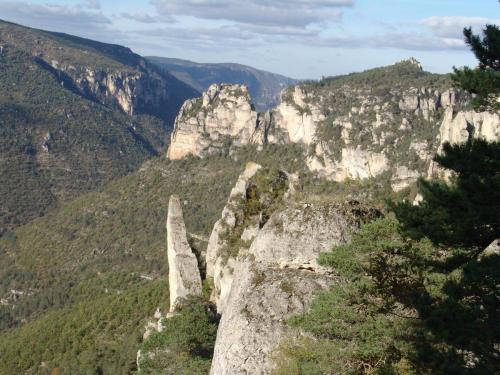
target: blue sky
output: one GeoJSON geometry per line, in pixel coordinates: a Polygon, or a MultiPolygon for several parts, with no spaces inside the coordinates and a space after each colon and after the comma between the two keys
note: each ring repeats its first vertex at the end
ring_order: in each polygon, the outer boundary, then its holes
{"type": "Polygon", "coordinates": [[[323,76],[342,74],[388,64],[412,56],[417,58],[427,70],[435,72],[450,72],[453,66],[475,65],[474,57],[463,43],[461,30],[470,24],[477,32],[486,23],[500,24],[500,4],[498,0],[97,0],[0,0],[0,18],[33,27],[69,33],[102,41],[126,45],[139,54],[182,58],[202,62],[236,62],[298,78],[319,78],[323,76]]]}

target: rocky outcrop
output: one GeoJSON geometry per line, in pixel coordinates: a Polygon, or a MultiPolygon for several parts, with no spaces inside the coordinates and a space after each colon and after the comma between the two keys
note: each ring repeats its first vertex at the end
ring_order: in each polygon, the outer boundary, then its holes
{"type": "Polygon", "coordinates": [[[165,70],[161,70],[127,48],[117,45],[106,44],[62,34],[54,34],[3,22],[0,26],[0,44],[30,53],[34,62],[52,74],[63,87],[94,101],[112,108],[117,108],[130,115],[142,113],[157,116],[171,124],[181,105],[185,100],[199,94],[196,90],[173,77],[165,70]]]}
{"type": "Polygon", "coordinates": [[[285,339],[296,337],[299,333],[284,324],[285,319],[294,315],[305,311],[315,294],[321,292],[334,282],[334,277],[330,275],[322,275],[304,270],[293,270],[273,268],[246,261],[239,264],[235,271],[238,275],[231,290],[227,308],[222,316],[218,332],[210,375],[270,374],[273,366],[270,356],[273,350],[285,339]]]}
{"type": "Polygon", "coordinates": [[[180,159],[188,155],[205,156],[219,152],[226,144],[228,139],[232,139],[236,146],[252,143],[263,143],[263,135],[258,126],[257,119],[257,112],[253,109],[247,87],[240,85],[223,85],[213,84],[201,98],[189,100],[183,105],[175,122],[174,130],[171,136],[171,142],[168,152],[168,158],[172,160],[180,159]]]}
{"type": "Polygon", "coordinates": [[[278,143],[284,139],[288,142],[295,143],[301,143],[308,145],[314,142],[318,124],[326,118],[317,106],[310,106],[306,103],[310,101],[307,94],[302,90],[300,86],[295,86],[291,95],[291,100],[282,102],[273,112],[273,116],[276,135],[271,134],[269,137],[269,143],[278,143]]]}
{"type": "Polygon", "coordinates": [[[496,239],[488,246],[482,251],[478,257],[478,260],[481,261],[494,256],[500,256],[500,239],[496,239]]]}
{"type": "Polygon", "coordinates": [[[295,203],[287,202],[287,208],[274,212],[264,226],[256,231],[255,236],[247,252],[236,259],[233,265],[235,277],[231,284],[219,327],[211,370],[211,374],[269,374],[273,367],[271,354],[282,340],[297,337],[301,333],[284,324],[286,319],[305,310],[314,296],[336,281],[335,275],[318,265],[316,260],[321,252],[330,250],[332,246],[348,241],[351,230],[359,224],[360,217],[371,214],[355,203],[343,205],[299,202],[295,203]]]}
{"type": "Polygon", "coordinates": [[[474,129],[474,136],[491,140],[499,138],[500,120],[498,114],[485,112],[477,113],[465,110],[470,96],[456,89],[443,89],[447,80],[443,77],[435,77],[429,81],[429,76],[413,58],[385,68],[362,73],[363,77],[359,81],[356,75],[323,81],[319,83],[305,83],[283,90],[281,104],[264,114],[257,114],[252,108],[247,90],[243,86],[225,85],[214,85],[199,99],[186,102],[177,119],[168,154],[170,159],[178,159],[190,154],[201,157],[230,148],[251,144],[272,144],[295,143],[304,145],[304,157],[307,167],[321,177],[339,182],[348,179],[365,179],[387,175],[395,192],[401,190],[416,182],[417,176],[430,176],[435,168],[431,160],[445,141],[462,142],[468,137],[468,130],[474,129]],[[389,79],[394,79],[393,86],[388,88],[389,79]]]}
{"type": "Polygon", "coordinates": [[[141,66],[136,69],[126,66],[103,67],[88,65],[81,65],[66,61],[61,62],[55,59],[50,59],[43,53],[38,53],[35,59],[39,64],[47,69],[60,81],[61,85],[91,100],[113,108],[117,108],[130,115],[145,113],[160,115],[164,112],[164,108],[171,99],[169,95],[169,88],[166,79],[146,66],[141,66]]]}
{"type": "Polygon", "coordinates": [[[202,291],[202,287],[200,274],[196,257],[192,251],[187,241],[186,232],[180,200],[177,196],[170,196],[167,222],[166,226],[167,232],[168,260],[169,270],[170,310],[173,314],[187,297],[192,296],[201,295],[202,291]]]}
{"type": "Polygon", "coordinates": [[[404,166],[398,166],[394,174],[391,179],[391,187],[393,191],[398,192],[406,188],[417,181],[420,176],[420,174],[416,171],[408,169],[408,167],[404,166]]]}
{"type": "MultiPolygon", "coordinates": [[[[478,138],[490,141],[500,141],[500,117],[498,113],[486,112],[462,111],[455,114],[452,108],[448,108],[445,113],[444,117],[439,129],[439,144],[437,148],[437,153],[440,153],[444,144],[449,143],[454,144],[466,142],[470,138],[478,138]]],[[[449,173],[440,168],[434,161],[431,161],[427,173],[428,177],[439,175],[443,177],[449,177],[449,173]]]]}
{"type": "Polygon", "coordinates": [[[439,129],[440,137],[440,149],[445,142],[454,143],[464,143],[471,136],[489,141],[496,141],[500,140],[500,118],[499,113],[466,111],[455,113],[452,108],[448,108],[445,113],[444,118],[439,129]]]}
{"type": "Polygon", "coordinates": [[[270,355],[283,339],[298,337],[300,333],[284,323],[288,317],[305,311],[314,296],[336,281],[336,276],[318,264],[317,259],[321,252],[330,250],[332,246],[347,242],[353,229],[357,227],[364,218],[377,216],[378,212],[366,209],[356,202],[345,204],[336,204],[324,202],[308,202],[300,199],[301,183],[297,175],[281,171],[275,172],[249,162],[235,185],[220,220],[214,225],[207,251],[207,277],[214,279],[213,299],[221,316],[210,374],[269,374],[274,366],[270,355]]]}
{"type": "MultiPolygon", "coordinates": [[[[245,200],[249,181],[262,167],[255,163],[250,162],[246,166],[244,171],[239,177],[234,187],[231,192],[227,203],[223,210],[221,219],[216,222],[213,229],[208,242],[206,261],[207,269],[206,273],[208,278],[213,278],[214,289],[211,297],[212,301],[217,304],[219,313],[223,310],[233,280],[235,259],[227,254],[228,240],[228,234],[234,231],[236,227],[240,222],[243,215],[242,208],[240,202],[245,200]]],[[[253,239],[251,231],[248,231],[240,236],[245,241],[253,239]]]]}
{"type": "Polygon", "coordinates": [[[307,165],[311,171],[317,172],[318,176],[335,181],[344,181],[347,179],[364,179],[378,176],[389,168],[389,161],[384,153],[376,153],[364,150],[359,147],[355,149],[349,147],[341,150],[341,156],[340,160],[332,160],[323,150],[321,145],[316,146],[316,154],[307,159],[307,165]]]}
{"type": "MultiPolygon", "coordinates": [[[[163,102],[168,101],[166,83],[158,77],[153,78],[142,72],[128,72],[120,71],[110,72],[102,70],[97,70],[87,67],[82,74],[75,74],[74,79],[78,87],[82,90],[83,94],[93,98],[100,103],[118,107],[124,112],[131,115],[145,111],[146,108],[159,108],[163,102]]],[[[71,71],[67,72],[72,75],[71,71]]]]}

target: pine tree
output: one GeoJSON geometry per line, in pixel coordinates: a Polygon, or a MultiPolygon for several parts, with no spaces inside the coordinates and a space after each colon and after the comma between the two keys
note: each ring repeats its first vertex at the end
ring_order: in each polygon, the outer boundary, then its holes
{"type": "Polygon", "coordinates": [[[500,236],[500,168],[500,142],[489,142],[479,139],[472,139],[464,144],[458,145],[444,144],[443,154],[436,156],[435,160],[442,166],[454,172],[451,184],[444,181],[420,181],[420,190],[424,198],[422,203],[417,207],[407,203],[396,204],[395,211],[399,220],[403,223],[407,233],[413,237],[428,237],[437,245],[466,248],[474,252],[479,252],[500,236]]]}
{"type": "Polygon", "coordinates": [[[462,69],[454,68],[454,73],[452,77],[456,85],[476,95],[472,103],[476,109],[495,111],[500,109],[500,28],[495,25],[486,25],[483,31],[483,38],[479,35],[473,34],[471,27],[463,30],[465,41],[469,46],[479,62],[478,67],[474,69],[466,67],[462,69]]]}

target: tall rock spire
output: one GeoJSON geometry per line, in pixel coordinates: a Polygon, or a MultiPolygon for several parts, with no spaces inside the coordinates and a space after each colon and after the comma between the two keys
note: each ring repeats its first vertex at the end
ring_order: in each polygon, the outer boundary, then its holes
{"type": "Polygon", "coordinates": [[[172,195],[169,201],[168,216],[166,225],[167,229],[168,261],[169,267],[170,312],[173,313],[187,296],[201,295],[202,289],[201,277],[199,272],[197,260],[190,247],[187,240],[186,231],[181,204],[178,196],[172,195]]]}

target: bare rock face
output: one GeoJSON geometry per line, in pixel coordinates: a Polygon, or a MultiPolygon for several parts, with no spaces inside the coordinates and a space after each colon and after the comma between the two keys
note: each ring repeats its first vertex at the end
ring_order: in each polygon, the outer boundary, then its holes
{"type": "MultiPolygon", "coordinates": [[[[498,113],[485,112],[463,111],[455,113],[451,107],[446,110],[443,120],[439,129],[439,144],[436,152],[441,153],[444,143],[458,144],[466,142],[470,137],[483,139],[489,141],[500,141],[500,117],[498,113]]],[[[431,161],[427,173],[428,177],[439,175],[443,177],[449,177],[449,173],[440,168],[434,161],[431,161]]]]}
{"type": "Polygon", "coordinates": [[[474,137],[484,139],[488,141],[496,141],[500,139],[500,117],[498,113],[484,112],[473,112],[475,111],[460,112],[455,114],[451,108],[447,109],[442,123],[440,127],[440,149],[445,142],[454,143],[464,143],[468,138],[470,133],[474,137]]]}
{"type": "Polygon", "coordinates": [[[392,190],[396,192],[400,191],[409,186],[417,181],[420,176],[420,174],[416,171],[408,169],[408,167],[404,166],[398,166],[394,174],[391,179],[391,184],[392,190]]]}
{"type": "Polygon", "coordinates": [[[500,239],[495,239],[489,246],[485,248],[478,258],[481,261],[489,257],[495,256],[499,256],[500,254],[500,239]]]}
{"type": "Polygon", "coordinates": [[[284,324],[284,320],[305,310],[315,295],[325,289],[335,281],[334,277],[329,275],[322,275],[304,270],[293,270],[274,268],[246,261],[239,264],[235,271],[238,276],[233,283],[227,307],[223,315],[218,331],[210,375],[270,374],[273,368],[270,356],[272,352],[284,339],[296,337],[299,333],[284,324]]]}
{"type": "Polygon", "coordinates": [[[268,218],[264,218],[266,211],[253,212],[253,216],[245,216],[244,211],[255,205],[255,196],[265,201],[265,187],[255,185],[255,181],[270,178],[269,171],[254,163],[249,163],[236,184],[220,219],[214,227],[207,252],[207,276],[215,278],[212,298],[222,316],[218,331],[211,371],[211,375],[256,374],[270,374],[274,366],[271,355],[282,340],[298,337],[301,333],[285,324],[286,319],[307,309],[314,296],[327,288],[336,281],[336,276],[316,263],[319,254],[349,240],[352,229],[358,227],[362,218],[379,215],[376,211],[366,209],[356,202],[344,204],[298,202],[296,193],[302,189],[298,176],[279,171],[277,178],[283,181],[287,187],[285,192],[278,196],[275,207],[268,218]],[[227,247],[232,242],[237,247],[228,252],[227,247]]]}
{"type": "Polygon", "coordinates": [[[201,277],[199,272],[197,260],[190,247],[187,240],[186,232],[180,200],[177,196],[171,196],[169,203],[167,223],[167,238],[168,252],[169,274],[170,306],[170,312],[173,313],[187,296],[201,295],[202,291],[201,277]]]}
{"type": "Polygon", "coordinates": [[[216,222],[210,236],[207,248],[207,276],[214,277],[214,272],[215,262],[217,258],[217,254],[218,248],[221,246],[220,241],[221,228],[225,226],[234,227],[236,219],[235,217],[233,201],[239,199],[243,199],[244,195],[245,195],[248,182],[262,167],[258,163],[248,162],[244,171],[239,177],[235,185],[231,191],[227,204],[224,208],[221,219],[216,222]]]}
{"type": "Polygon", "coordinates": [[[122,71],[110,72],[102,70],[96,70],[88,67],[81,74],[77,74],[69,69],[68,74],[74,76],[75,82],[85,95],[92,97],[103,104],[116,105],[125,113],[132,115],[146,107],[159,108],[167,99],[167,91],[166,83],[158,77],[153,77],[141,72],[127,71],[122,71]]]}
{"type": "Polygon", "coordinates": [[[264,142],[257,126],[257,112],[253,109],[247,88],[242,85],[224,85],[214,84],[204,93],[202,98],[193,99],[186,102],[183,106],[176,120],[173,132],[171,136],[171,144],[168,151],[168,159],[175,160],[180,159],[190,154],[197,156],[204,156],[219,152],[225,145],[227,139],[233,140],[238,145],[264,142]]]}
{"type": "MultiPolygon", "coordinates": [[[[127,66],[120,69],[99,68],[91,66],[77,66],[56,60],[52,60],[46,65],[52,67],[51,71],[61,80],[62,84],[99,103],[120,109],[127,114],[132,115],[142,112],[161,112],[161,107],[169,101],[167,82],[161,76],[144,66],[140,66],[135,69],[127,66]]],[[[42,56],[37,60],[43,62],[47,58],[42,56]]]]}
{"type": "MultiPolygon", "coordinates": [[[[280,135],[284,134],[287,141],[291,143],[301,143],[308,145],[314,142],[317,125],[326,117],[321,112],[320,108],[316,106],[310,106],[307,104],[308,98],[307,94],[302,90],[300,86],[295,86],[291,97],[291,101],[283,101],[273,112],[273,116],[275,123],[275,127],[280,135]]],[[[269,143],[279,143],[281,138],[276,135],[271,134],[269,137],[269,143]]]]}
{"type": "Polygon", "coordinates": [[[316,172],[322,177],[330,179],[334,181],[343,181],[347,179],[365,179],[378,176],[389,168],[389,161],[384,153],[377,153],[365,150],[359,147],[355,148],[348,147],[341,150],[341,156],[340,160],[331,160],[319,145],[316,149],[316,155],[307,159],[307,164],[310,170],[316,172]]]}
{"type": "MultiPolygon", "coordinates": [[[[227,241],[224,237],[235,228],[238,223],[238,219],[242,214],[238,202],[245,199],[247,189],[249,180],[261,169],[260,165],[251,162],[246,165],[245,171],[239,177],[235,185],[230,194],[228,202],[223,210],[221,218],[215,224],[208,242],[206,259],[207,269],[207,277],[213,278],[214,288],[211,298],[214,303],[216,303],[219,313],[223,310],[234,276],[234,266],[235,260],[228,256],[222,256],[223,252],[226,246],[228,246],[227,241]]],[[[252,233],[248,231],[242,234],[245,241],[253,239],[252,233]]]]}
{"type": "Polygon", "coordinates": [[[334,275],[317,264],[316,260],[320,253],[349,240],[350,230],[359,225],[359,216],[368,213],[356,204],[348,205],[296,203],[281,211],[276,211],[258,232],[245,256],[238,258],[233,265],[235,275],[226,301],[218,331],[211,371],[211,375],[256,374],[269,374],[273,368],[271,354],[283,339],[298,337],[300,333],[285,324],[285,320],[291,316],[305,311],[315,295],[330,286],[336,279],[334,275]]]}

